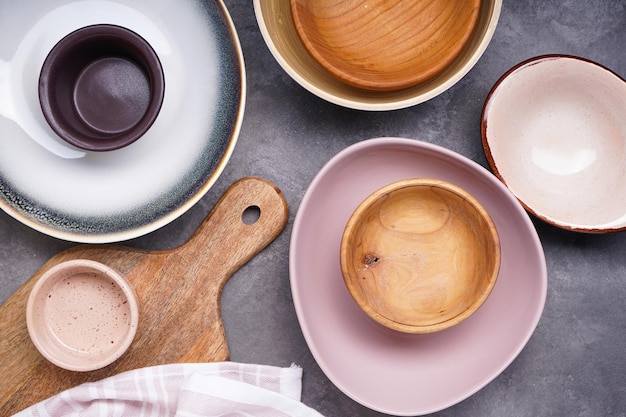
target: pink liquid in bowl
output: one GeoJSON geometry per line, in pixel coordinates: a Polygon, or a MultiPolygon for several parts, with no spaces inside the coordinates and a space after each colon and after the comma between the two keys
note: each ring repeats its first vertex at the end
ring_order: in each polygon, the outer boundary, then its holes
{"type": "Polygon", "coordinates": [[[78,371],[90,371],[109,365],[121,356],[131,344],[138,326],[138,307],[134,291],[121,275],[107,266],[97,262],[81,259],[64,262],[51,268],[43,274],[33,288],[27,304],[27,323],[30,336],[35,346],[44,357],[56,365],[69,370],[78,371]]]}
{"type": "Polygon", "coordinates": [[[130,325],[130,308],[126,296],[120,287],[107,277],[94,273],[86,272],[76,274],[58,281],[49,291],[44,312],[44,319],[50,331],[58,341],[66,347],[77,352],[94,353],[104,353],[116,349],[124,340],[130,325]]]}

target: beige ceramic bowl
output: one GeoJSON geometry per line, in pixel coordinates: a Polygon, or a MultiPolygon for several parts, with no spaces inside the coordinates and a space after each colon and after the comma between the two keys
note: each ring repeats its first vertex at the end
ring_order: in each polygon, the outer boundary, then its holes
{"type": "Polygon", "coordinates": [[[482,137],[485,153],[493,171],[519,199],[528,210],[542,220],[559,227],[575,231],[601,233],[626,229],[626,110],[626,82],[610,70],[588,60],[572,56],[550,55],[537,57],[519,64],[506,73],[496,84],[486,100],[482,117],[482,137]]]}
{"type": "Polygon", "coordinates": [[[340,255],[341,269],[348,290],[361,309],[376,321],[392,329],[407,333],[430,333],[443,330],[459,323],[474,313],[488,297],[497,280],[500,264],[500,247],[498,233],[489,214],[474,197],[464,190],[450,183],[434,179],[415,178],[394,182],[373,193],[362,202],[349,219],[342,238],[340,255]]]}
{"type": "Polygon", "coordinates": [[[32,290],[27,303],[27,325],[30,336],[35,346],[46,359],[58,366],[73,371],[89,371],[99,369],[110,364],[120,357],[129,347],[137,331],[139,310],[135,294],[131,287],[121,275],[106,265],[90,260],[73,260],[56,265],[45,272],[38,280],[32,290]]]}
{"type": "Polygon", "coordinates": [[[360,0],[344,2],[297,0],[254,0],[255,13],[262,34],[269,49],[279,64],[295,81],[314,94],[330,102],[346,107],[365,110],[389,110],[409,107],[433,98],[458,82],[476,63],[490,42],[500,14],[502,0],[475,0],[460,3],[463,7],[449,7],[453,2],[413,0],[399,3],[391,10],[384,1],[365,2],[360,0]],[[414,20],[402,26],[396,12],[400,7],[405,21],[407,16],[414,20]],[[416,32],[425,17],[435,22],[433,26],[424,25],[424,31],[416,32]],[[363,24],[367,20],[376,23],[380,29],[371,29],[371,24],[363,24]],[[325,5],[340,8],[329,12],[325,5]],[[345,35],[359,44],[344,40],[345,35]],[[372,12],[362,10],[373,5],[372,12]],[[418,8],[425,13],[414,13],[418,8]],[[429,32],[434,26],[438,30],[429,32]],[[341,10],[347,4],[347,10],[341,10]]]}

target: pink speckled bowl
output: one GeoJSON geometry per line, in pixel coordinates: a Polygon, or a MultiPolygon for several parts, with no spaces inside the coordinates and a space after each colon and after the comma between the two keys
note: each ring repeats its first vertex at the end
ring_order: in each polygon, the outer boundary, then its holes
{"type": "Polygon", "coordinates": [[[582,58],[560,55],[549,55],[534,58],[519,64],[506,73],[494,86],[485,103],[482,118],[482,137],[485,153],[493,171],[533,215],[557,227],[581,232],[598,233],[626,230],[626,170],[623,162],[626,158],[626,82],[619,76],[603,66],[582,58]]]}
{"type": "Polygon", "coordinates": [[[35,346],[44,357],[59,367],[74,371],[89,371],[103,368],[118,359],[129,347],[135,335],[138,325],[139,308],[134,291],[125,279],[118,273],[106,265],[93,261],[80,259],[63,262],[49,269],[39,278],[32,290],[27,303],[27,325],[30,336],[35,346]]]}

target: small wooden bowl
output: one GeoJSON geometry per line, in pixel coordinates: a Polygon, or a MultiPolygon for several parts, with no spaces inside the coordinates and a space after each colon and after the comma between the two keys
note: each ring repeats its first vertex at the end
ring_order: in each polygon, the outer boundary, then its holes
{"type": "Polygon", "coordinates": [[[362,88],[376,90],[392,90],[406,88],[427,80],[440,72],[457,57],[469,39],[476,26],[481,4],[480,0],[416,0],[391,3],[387,0],[351,0],[347,1],[325,0],[290,0],[292,16],[297,32],[308,52],[328,71],[346,83],[362,88]]]}
{"type": "Polygon", "coordinates": [[[500,264],[500,245],[497,230],[488,213],[472,195],[455,185],[439,180],[418,178],[396,182],[379,189],[363,201],[349,219],[342,238],[340,256],[342,274],[348,290],[361,309],[376,321],[392,329],[407,333],[430,333],[443,330],[459,323],[474,313],[488,297],[497,280],[500,264]]]}

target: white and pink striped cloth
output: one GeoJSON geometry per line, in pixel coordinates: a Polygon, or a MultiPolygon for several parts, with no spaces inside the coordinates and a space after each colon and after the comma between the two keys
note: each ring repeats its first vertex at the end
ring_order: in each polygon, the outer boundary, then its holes
{"type": "Polygon", "coordinates": [[[70,389],[30,407],[15,415],[15,417],[173,417],[216,417],[221,416],[236,417],[322,417],[319,413],[300,402],[302,369],[295,366],[287,368],[228,362],[217,363],[175,364],[151,367],[125,372],[98,382],[86,383],[70,389]]]}

